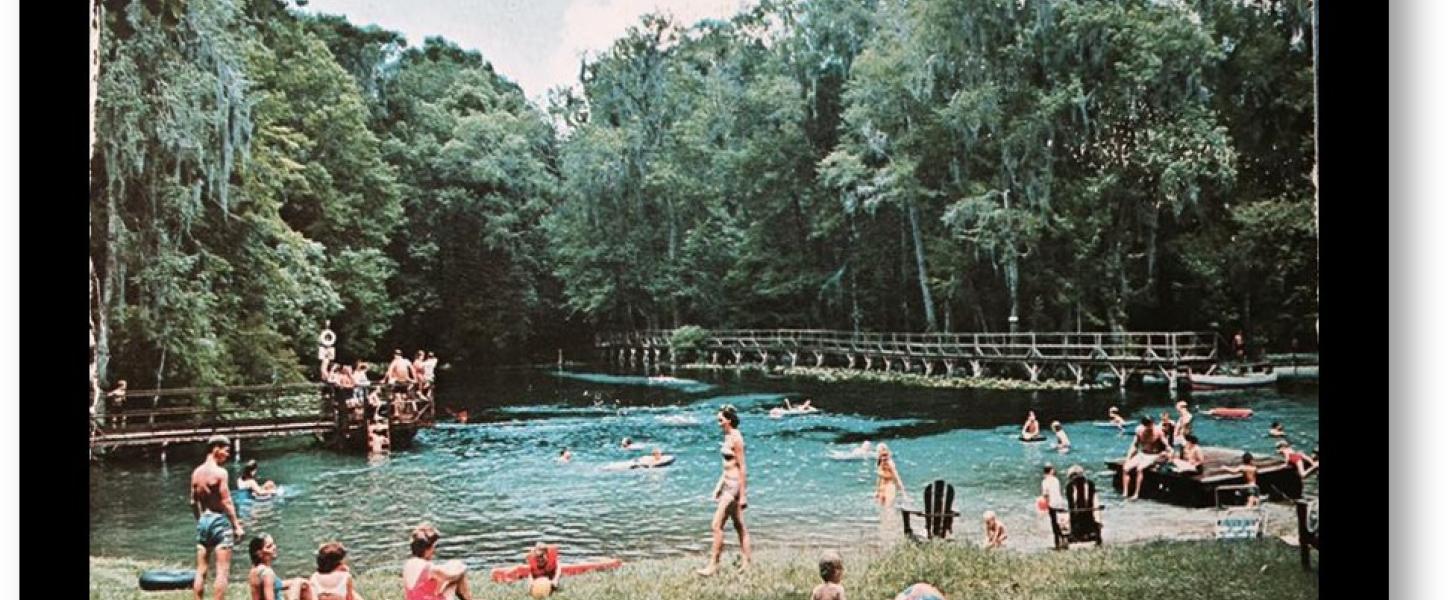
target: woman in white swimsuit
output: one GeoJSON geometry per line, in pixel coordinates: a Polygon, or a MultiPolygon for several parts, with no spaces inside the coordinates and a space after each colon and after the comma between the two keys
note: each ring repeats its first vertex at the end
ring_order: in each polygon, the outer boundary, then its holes
{"type": "Polygon", "coordinates": [[[743,518],[743,512],[747,507],[746,492],[747,486],[745,448],[742,436],[738,429],[739,418],[733,406],[727,404],[716,416],[724,436],[721,447],[722,463],[722,475],[714,491],[717,506],[712,521],[713,540],[709,564],[696,572],[704,576],[711,576],[717,572],[724,541],[723,525],[726,519],[732,520],[739,537],[742,560],[740,567],[744,571],[750,564],[750,551],[749,536],[743,518]]]}

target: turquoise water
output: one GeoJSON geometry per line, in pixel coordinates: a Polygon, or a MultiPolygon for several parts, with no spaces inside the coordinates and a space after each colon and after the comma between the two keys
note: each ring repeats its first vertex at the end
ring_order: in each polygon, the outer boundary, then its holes
{"type": "MultiPolygon", "coordinates": [[[[1084,465],[1097,482],[1108,509],[1107,542],[1198,535],[1212,528],[1213,509],[1185,509],[1148,501],[1125,503],[1110,488],[1103,461],[1124,454],[1131,436],[1091,426],[1116,404],[1127,418],[1173,410],[1167,389],[1081,392],[990,392],[839,383],[828,384],[725,373],[676,372],[672,381],[622,373],[501,370],[464,377],[456,374],[440,382],[440,404],[471,411],[471,422],[422,431],[413,448],[379,459],[321,449],[306,439],[246,442],[240,458],[260,460],[262,477],[283,484],[287,493],[276,501],[239,503],[247,532],[270,532],[283,552],[277,563],[285,575],[309,573],[317,545],[332,538],[345,542],[355,569],[394,569],[407,555],[407,536],[412,526],[426,519],[444,533],[441,553],[481,568],[513,563],[536,540],[560,543],[567,560],[616,556],[629,560],[682,554],[703,557],[709,546],[710,493],[719,475],[721,435],[713,414],[727,402],[740,410],[746,444],[750,506],[745,517],[757,547],[797,544],[813,547],[889,543],[902,538],[899,517],[874,505],[874,461],[835,459],[864,440],[890,444],[910,495],[918,506],[922,486],[939,477],[956,486],[957,509],[965,516],[957,537],[975,541],[980,535],[980,512],[995,509],[1008,526],[1012,548],[1050,546],[1048,524],[1034,509],[1043,464],[1084,465]],[[1029,408],[1046,424],[1060,419],[1074,443],[1070,453],[1058,453],[1047,443],[1025,444],[1014,439],[1029,408]],[[677,457],[673,465],[657,469],[611,469],[656,447],[677,457]],[[771,419],[768,410],[807,395],[823,413],[771,419]],[[626,435],[640,445],[640,451],[618,448],[626,435]],[[571,464],[555,460],[565,446],[574,453],[571,464]]],[[[202,459],[198,449],[173,449],[165,465],[157,459],[113,460],[91,468],[91,554],[187,561],[193,560],[194,524],[187,501],[189,471],[202,459]]],[[[1204,443],[1272,453],[1274,440],[1264,434],[1271,420],[1284,421],[1296,446],[1308,452],[1318,444],[1318,387],[1185,396],[1194,406],[1250,406],[1257,412],[1251,420],[1196,419],[1195,431],[1204,443]]],[[[734,534],[727,530],[727,553],[734,552],[734,534]]]]}

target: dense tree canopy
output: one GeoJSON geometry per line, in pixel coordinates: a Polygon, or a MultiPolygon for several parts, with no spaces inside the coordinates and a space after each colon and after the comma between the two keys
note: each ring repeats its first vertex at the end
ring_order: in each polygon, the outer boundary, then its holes
{"type": "Polygon", "coordinates": [[[381,357],[394,347],[435,349],[446,361],[517,362],[587,345],[595,331],[645,327],[780,327],[923,331],[1243,329],[1258,345],[1309,348],[1317,309],[1313,193],[1313,77],[1309,6],[1298,0],[1234,2],[943,0],[765,0],[729,20],[686,24],[651,14],[583,66],[577,88],[552,90],[547,107],[535,106],[482,56],[435,37],[412,49],[401,34],[301,11],[278,0],[104,1],[91,206],[97,360],[101,380],[171,385],[279,381],[306,378],[316,330],[331,319],[345,357],[381,357]]]}

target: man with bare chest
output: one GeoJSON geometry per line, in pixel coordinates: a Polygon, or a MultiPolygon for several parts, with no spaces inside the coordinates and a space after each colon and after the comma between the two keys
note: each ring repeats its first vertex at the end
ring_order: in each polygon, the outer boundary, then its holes
{"type": "Polygon", "coordinates": [[[214,551],[216,558],[215,596],[217,600],[225,600],[232,546],[244,533],[229,492],[229,475],[223,466],[230,455],[230,441],[226,436],[216,435],[208,440],[209,453],[205,462],[194,470],[191,477],[191,503],[197,522],[197,566],[193,589],[196,600],[202,600],[205,577],[210,556],[214,551]]]}

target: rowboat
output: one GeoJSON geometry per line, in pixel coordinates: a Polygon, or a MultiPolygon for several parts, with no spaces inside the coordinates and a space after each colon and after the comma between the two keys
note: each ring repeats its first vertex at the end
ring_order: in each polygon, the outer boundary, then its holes
{"type": "Polygon", "coordinates": [[[1233,389],[1270,386],[1277,382],[1278,374],[1274,372],[1267,373],[1251,373],[1231,375],[1224,374],[1206,375],[1189,373],[1188,377],[1192,390],[1206,390],[1233,389]]]}
{"type": "MultiPolygon", "coordinates": [[[[1220,487],[1246,484],[1244,475],[1224,471],[1223,467],[1240,465],[1244,451],[1239,449],[1204,446],[1203,450],[1205,459],[1203,473],[1192,472],[1182,473],[1164,465],[1149,468],[1142,472],[1141,497],[1179,505],[1202,508],[1216,506],[1215,490],[1220,487]]],[[[1257,467],[1257,484],[1261,492],[1269,495],[1273,499],[1297,499],[1302,495],[1303,483],[1296,469],[1277,456],[1269,457],[1255,457],[1254,462],[1257,467]]],[[[1123,459],[1115,459],[1105,463],[1113,472],[1113,486],[1121,492],[1123,459]]]]}

